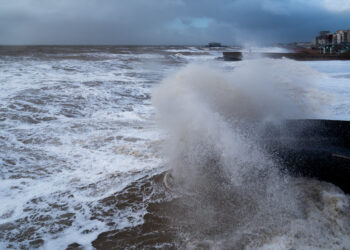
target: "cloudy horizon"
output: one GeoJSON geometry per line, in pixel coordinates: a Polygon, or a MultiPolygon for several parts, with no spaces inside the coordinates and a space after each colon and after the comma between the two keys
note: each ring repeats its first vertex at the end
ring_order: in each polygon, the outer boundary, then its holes
{"type": "Polygon", "coordinates": [[[78,0],[74,1],[64,0],[59,1],[47,0],[0,0],[0,45],[34,45],[38,44],[77,45],[120,45],[124,44],[143,45],[199,45],[214,41],[220,42],[227,45],[263,45],[280,42],[309,41],[321,30],[329,30],[333,32],[339,29],[350,29],[350,0],[312,0],[308,1],[296,0],[223,0],[216,1],[202,0],[131,0],[127,1],[115,0],[78,0]]]}

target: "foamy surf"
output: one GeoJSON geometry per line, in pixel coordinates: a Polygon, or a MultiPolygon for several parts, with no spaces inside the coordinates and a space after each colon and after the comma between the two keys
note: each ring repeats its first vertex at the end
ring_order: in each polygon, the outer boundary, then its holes
{"type": "Polygon", "coordinates": [[[315,63],[265,59],[237,62],[214,61],[222,52],[202,47],[33,47],[0,56],[0,153],[1,165],[0,248],[74,249],[153,248],[259,248],[263,249],[318,248],[336,249],[349,247],[349,197],[334,185],[304,178],[293,178],[281,173],[279,163],[275,156],[267,154],[255,140],[259,136],[260,126],[288,118],[317,116],[348,118],[347,75],[347,64],[343,62],[333,68],[315,63]]]}

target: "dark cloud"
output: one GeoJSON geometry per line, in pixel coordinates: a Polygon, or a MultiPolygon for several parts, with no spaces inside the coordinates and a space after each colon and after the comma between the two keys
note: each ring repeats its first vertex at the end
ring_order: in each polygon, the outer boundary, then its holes
{"type": "Polygon", "coordinates": [[[328,29],[334,31],[338,29],[349,28],[350,24],[350,5],[347,0],[311,0],[307,1],[297,0],[152,0],[60,0],[0,0],[0,44],[204,44],[210,41],[219,41],[226,44],[249,43],[262,43],[300,41],[310,41],[315,34],[320,30],[328,29]]]}

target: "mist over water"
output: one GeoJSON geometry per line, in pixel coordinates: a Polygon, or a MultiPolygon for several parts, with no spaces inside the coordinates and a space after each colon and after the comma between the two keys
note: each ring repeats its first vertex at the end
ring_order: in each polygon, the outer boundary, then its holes
{"type": "Polygon", "coordinates": [[[168,134],[165,144],[165,156],[171,169],[171,175],[167,176],[170,188],[184,197],[178,201],[185,209],[173,223],[182,229],[179,235],[186,247],[197,247],[246,249],[317,249],[321,248],[336,249],[349,247],[350,241],[349,199],[339,189],[329,184],[310,179],[291,177],[283,172],[283,167],[277,157],[267,152],[258,140],[264,136],[264,128],[270,124],[281,124],[284,119],[314,117],[325,111],[324,106],[332,100],[332,96],[315,88],[315,79],[322,74],[303,64],[288,60],[278,60],[260,59],[245,61],[231,71],[227,71],[207,65],[199,64],[190,65],[164,80],[153,92],[153,102],[158,112],[159,123],[168,134]]]}

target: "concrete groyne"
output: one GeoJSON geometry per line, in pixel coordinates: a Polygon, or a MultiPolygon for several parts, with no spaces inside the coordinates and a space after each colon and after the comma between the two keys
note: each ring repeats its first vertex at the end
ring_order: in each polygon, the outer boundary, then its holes
{"type": "Polygon", "coordinates": [[[223,59],[226,61],[239,61],[243,59],[244,58],[250,59],[251,58],[258,58],[263,57],[276,59],[287,58],[300,61],[305,61],[326,60],[350,60],[350,53],[339,54],[339,55],[334,54],[330,54],[308,53],[302,53],[298,52],[288,53],[258,53],[250,52],[252,53],[232,52],[223,52],[223,59]]]}
{"type": "Polygon", "coordinates": [[[284,170],[295,176],[302,176],[315,178],[324,181],[330,182],[338,186],[346,193],[350,193],[350,121],[324,120],[319,120],[308,119],[304,120],[288,120],[281,124],[268,126],[261,141],[265,149],[278,158],[285,168],[284,170]]]}

